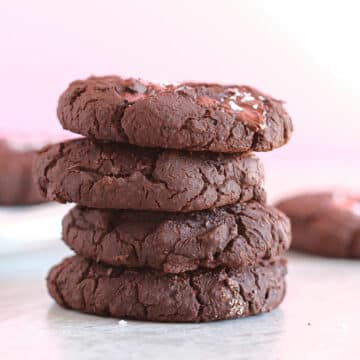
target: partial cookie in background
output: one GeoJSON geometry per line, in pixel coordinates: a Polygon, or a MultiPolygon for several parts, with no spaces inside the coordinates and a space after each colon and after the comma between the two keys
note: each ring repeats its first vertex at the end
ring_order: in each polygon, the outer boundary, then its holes
{"type": "Polygon", "coordinates": [[[144,147],[157,147],[184,150],[220,152],[268,151],[286,144],[292,133],[292,122],[281,102],[249,86],[210,84],[205,83],[157,84],[135,79],[124,79],[117,76],[107,76],[103,77],[92,77],[72,82],[60,98],[57,111],[60,122],[64,128],[91,138],[121,142],[125,142],[144,147]]]}
{"type": "Polygon", "coordinates": [[[35,151],[31,150],[22,150],[13,147],[4,141],[0,139],[0,205],[27,205],[40,203],[46,201],[41,195],[33,179],[32,168],[35,155],[35,151]]]}
{"type": "Polygon", "coordinates": [[[288,216],[291,221],[293,238],[292,243],[292,248],[299,250],[324,256],[350,258],[360,258],[360,196],[355,196],[342,192],[327,192],[321,193],[299,195],[279,202],[276,206],[288,216]]]}
{"type": "Polygon", "coordinates": [[[208,211],[196,212],[186,214],[119,210],[100,210],[76,206],[63,218],[63,238],[66,244],[79,255],[114,266],[138,267],[149,267],[168,273],[177,273],[196,270],[200,268],[212,269],[219,266],[238,269],[283,257],[289,248],[291,239],[290,224],[286,216],[276,209],[252,202],[227,206],[208,211]]]}
{"type": "Polygon", "coordinates": [[[34,168],[42,194],[50,200],[62,202],[74,202],[85,206],[97,208],[128,209],[179,212],[187,212],[219,207],[229,204],[254,200],[265,203],[265,192],[263,188],[264,174],[262,163],[252,154],[235,154],[193,153],[159,149],[146,149],[126,144],[103,142],[96,142],[83,138],[50,146],[40,151],[36,159],[34,168]]]}
{"type": "Polygon", "coordinates": [[[286,261],[282,260],[272,263],[245,268],[241,271],[222,269],[189,272],[180,274],[166,274],[158,271],[147,269],[140,269],[134,270],[117,267],[110,267],[87,260],[79,256],[75,256],[65,260],[50,270],[47,280],[47,284],[49,292],[59,305],[87,313],[120,318],[140,320],[170,322],[202,322],[218,320],[233,319],[253,315],[270,311],[280,304],[285,294],[286,261]]]}

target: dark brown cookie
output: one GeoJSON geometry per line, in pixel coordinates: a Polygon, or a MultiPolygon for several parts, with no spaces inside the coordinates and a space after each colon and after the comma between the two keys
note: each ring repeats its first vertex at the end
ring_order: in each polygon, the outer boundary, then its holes
{"type": "Polygon", "coordinates": [[[285,215],[273,208],[266,207],[256,202],[251,202],[244,204],[238,204],[208,211],[196,212],[186,214],[176,213],[147,212],[124,210],[103,210],[91,209],[78,206],[72,209],[63,220],[63,238],[66,244],[78,254],[82,256],[115,266],[140,267],[150,267],[169,273],[177,273],[204,268],[214,268],[220,266],[239,269],[248,266],[284,256],[290,245],[290,224],[285,215]]]}
{"type": "Polygon", "coordinates": [[[50,270],[47,281],[48,289],[51,295],[59,305],[84,312],[98,315],[140,320],[172,322],[199,322],[238,318],[270,311],[280,305],[285,293],[285,280],[286,268],[285,261],[279,261],[265,266],[249,267],[240,272],[222,269],[192,272],[175,275],[147,269],[132,270],[121,268],[109,267],[85,259],[79,256],[75,256],[65,260],[50,270]]]}
{"type": "Polygon", "coordinates": [[[60,98],[57,112],[61,123],[65,129],[96,139],[123,142],[145,147],[157,147],[198,151],[227,152],[268,151],[283,145],[288,141],[292,132],[292,123],[281,102],[248,86],[210,84],[202,83],[184,83],[176,85],[161,85],[134,79],[124,79],[114,76],[92,77],[85,80],[79,80],[72,83],[60,98]]]}
{"type": "Polygon", "coordinates": [[[44,201],[44,199],[40,194],[33,180],[32,170],[33,160],[35,155],[35,151],[21,151],[10,147],[5,141],[0,141],[0,205],[27,205],[39,203],[44,201]]]}
{"type": "Polygon", "coordinates": [[[86,206],[98,208],[130,209],[164,211],[176,211],[185,212],[217,207],[241,201],[255,200],[265,202],[265,193],[263,189],[263,167],[259,160],[251,154],[226,154],[178,152],[173,150],[143,149],[126,144],[106,143],[95,143],[88,139],[78,139],[48,147],[41,151],[35,162],[35,171],[41,191],[48,199],[63,202],[73,202],[86,206]]]}
{"type": "Polygon", "coordinates": [[[292,248],[299,250],[324,256],[352,258],[360,258],[360,196],[354,196],[341,192],[337,192],[331,193],[327,193],[305,194],[286,199],[275,205],[290,217],[292,228],[293,237],[292,248]]]}

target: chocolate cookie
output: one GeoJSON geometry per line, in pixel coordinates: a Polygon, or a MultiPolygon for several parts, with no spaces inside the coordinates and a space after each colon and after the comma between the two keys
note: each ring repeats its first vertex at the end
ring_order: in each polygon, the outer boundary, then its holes
{"type": "Polygon", "coordinates": [[[306,194],[284,200],[277,204],[277,207],[287,214],[290,218],[292,225],[293,241],[291,246],[295,249],[324,256],[337,257],[360,258],[360,196],[353,196],[340,192],[331,193],[306,194]]]}
{"type": "Polygon", "coordinates": [[[39,203],[44,201],[33,181],[32,169],[33,161],[35,155],[34,151],[23,151],[10,147],[5,141],[0,141],[0,205],[26,205],[39,203]]]}
{"type": "Polygon", "coordinates": [[[169,273],[177,273],[204,268],[214,268],[220,266],[239,269],[248,266],[284,256],[290,245],[290,224],[285,215],[273,208],[266,207],[256,202],[250,202],[245,204],[238,204],[208,211],[196,212],[186,214],[176,213],[146,212],[126,210],[103,210],[91,209],[78,206],[72,209],[63,220],[63,238],[66,244],[78,254],[82,256],[116,266],[123,265],[129,267],[150,267],[169,273]]]}
{"type": "Polygon", "coordinates": [[[84,312],[98,315],[140,320],[172,322],[199,322],[238,318],[270,311],[280,305],[285,293],[285,280],[286,268],[285,261],[280,261],[265,266],[249,267],[240,272],[222,269],[184,273],[179,275],[169,274],[147,269],[127,270],[123,268],[109,267],[84,259],[78,255],[65,260],[50,270],[47,281],[49,292],[59,305],[84,312]]]}
{"type": "Polygon", "coordinates": [[[60,122],[65,129],[96,139],[130,143],[138,146],[220,152],[268,151],[283,145],[288,141],[292,132],[292,123],[281,102],[248,86],[210,84],[204,83],[185,83],[174,85],[155,84],[141,80],[125,79],[115,76],[91,77],[85,80],[79,80],[72,83],[60,98],[57,111],[60,122]]]}
{"type": "Polygon", "coordinates": [[[178,152],[173,150],[143,149],[126,144],[106,143],[95,143],[88,139],[79,139],[47,147],[41,151],[35,163],[35,171],[41,191],[48,199],[63,202],[73,202],[86,206],[98,208],[130,209],[185,212],[217,207],[241,201],[255,200],[265,202],[265,193],[263,189],[263,167],[259,160],[251,154],[226,154],[178,152]]]}

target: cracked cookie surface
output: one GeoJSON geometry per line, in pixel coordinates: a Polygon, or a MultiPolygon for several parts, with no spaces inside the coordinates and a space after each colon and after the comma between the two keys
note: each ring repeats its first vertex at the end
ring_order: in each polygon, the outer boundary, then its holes
{"type": "Polygon", "coordinates": [[[103,76],[74,81],[60,97],[57,112],[59,120],[64,128],[91,138],[121,142],[125,142],[144,147],[156,147],[198,151],[227,152],[268,151],[281,146],[288,142],[293,130],[292,121],[284,109],[281,101],[276,100],[249,86],[209,84],[205,83],[157,84],[135,79],[126,79],[116,76],[103,76]]]}
{"type": "Polygon", "coordinates": [[[49,199],[61,202],[74,202],[85,206],[97,208],[128,209],[179,212],[186,212],[214,208],[238,202],[253,200],[265,202],[265,192],[263,188],[264,172],[261,162],[252,154],[221,154],[192,152],[194,153],[157,149],[144,149],[126,144],[95,142],[83,138],[49,146],[40,151],[35,162],[35,171],[38,185],[43,195],[49,199]]]}
{"type": "Polygon", "coordinates": [[[285,294],[285,285],[286,263],[282,260],[263,266],[249,267],[241,271],[219,269],[204,271],[198,271],[180,274],[166,274],[158,271],[147,269],[133,270],[106,266],[84,259],[79,256],[75,256],[65,260],[50,270],[47,280],[48,289],[50,294],[56,301],[61,306],[92,314],[121,318],[152,321],[175,322],[200,322],[238,318],[270,311],[280,304],[285,294]]]}
{"type": "Polygon", "coordinates": [[[199,268],[214,268],[220,266],[238,269],[283,257],[290,246],[290,223],[286,216],[276,209],[255,202],[227,206],[208,211],[194,212],[186,214],[121,210],[100,210],[76,206],[63,218],[63,238],[66,244],[79,255],[114,266],[139,267],[149,267],[169,273],[178,273],[195,270],[199,268]]]}
{"type": "Polygon", "coordinates": [[[341,191],[329,192],[297,195],[291,198],[285,199],[275,205],[290,218],[292,226],[292,248],[302,251],[323,256],[347,258],[360,258],[360,196],[341,191]]]}

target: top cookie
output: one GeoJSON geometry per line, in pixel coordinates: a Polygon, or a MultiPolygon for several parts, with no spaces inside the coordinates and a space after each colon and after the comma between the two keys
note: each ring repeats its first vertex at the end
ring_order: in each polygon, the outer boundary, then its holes
{"type": "Polygon", "coordinates": [[[268,151],[283,145],[288,141],[293,130],[291,119],[283,107],[281,102],[248,86],[210,84],[204,83],[157,84],[135,79],[125,79],[115,76],[91,77],[85,80],[74,81],[60,97],[57,111],[60,122],[64,128],[79,134],[101,140],[110,140],[120,142],[125,142],[144,147],[157,147],[198,151],[227,152],[268,151]]]}

